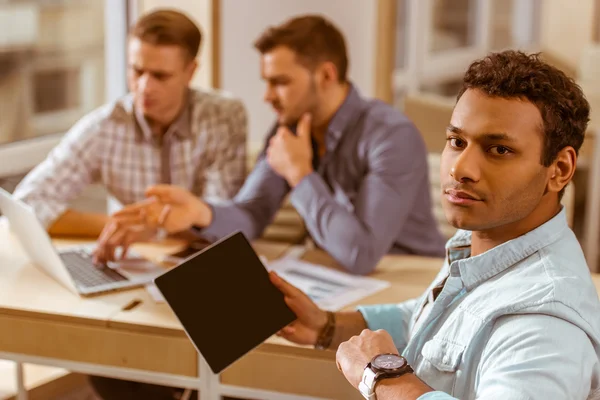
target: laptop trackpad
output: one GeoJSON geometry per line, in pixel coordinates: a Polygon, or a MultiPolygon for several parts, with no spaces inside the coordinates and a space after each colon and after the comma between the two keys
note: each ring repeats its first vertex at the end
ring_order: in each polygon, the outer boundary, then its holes
{"type": "Polygon", "coordinates": [[[166,271],[165,268],[151,261],[141,258],[134,257],[107,263],[110,268],[114,269],[130,280],[147,279],[153,279],[166,271]]]}

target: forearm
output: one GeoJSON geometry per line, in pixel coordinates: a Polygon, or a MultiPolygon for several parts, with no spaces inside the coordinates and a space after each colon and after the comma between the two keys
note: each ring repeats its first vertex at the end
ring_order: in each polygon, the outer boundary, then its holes
{"type": "Polygon", "coordinates": [[[303,219],[311,237],[339,263],[348,271],[353,274],[366,274],[372,272],[377,262],[375,254],[372,250],[373,238],[354,214],[343,208],[335,199],[320,177],[316,174],[312,174],[303,179],[301,183],[297,185],[291,195],[291,202],[303,219]]]}
{"type": "Polygon", "coordinates": [[[336,318],[336,323],[332,341],[329,348],[333,350],[337,349],[340,344],[348,340],[352,337],[360,334],[365,329],[367,329],[367,324],[361,313],[357,311],[358,312],[339,312],[335,314],[336,318]]]}
{"type": "Polygon", "coordinates": [[[355,207],[352,212],[338,202],[324,180],[318,174],[314,173],[305,177],[294,189],[291,195],[291,202],[302,217],[312,238],[350,273],[362,275],[370,273],[374,270],[380,259],[390,248],[406,213],[404,204],[391,194],[387,195],[385,189],[373,190],[365,183],[355,202],[355,207]]]}
{"type": "Polygon", "coordinates": [[[253,239],[261,235],[264,229],[272,220],[275,214],[280,207],[284,197],[289,189],[285,180],[273,172],[266,161],[262,159],[258,163],[231,204],[220,205],[212,204],[211,209],[212,219],[208,225],[199,225],[204,227],[200,233],[204,237],[213,241],[238,230],[242,231],[249,239],[253,239]]]}
{"type": "MultiPolygon", "coordinates": [[[[230,234],[235,231],[239,230],[250,240],[257,238],[262,232],[267,223],[263,218],[257,217],[249,210],[244,206],[233,203],[226,205],[211,205],[211,222],[204,228],[199,231],[200,237],[204,238],[212,242],[230,234]]],[[[202,225],[195,225],[201,227],[202,225]]]]}
{"type": "Polygon", "coordinates": [[[433,389],[420,380],[414,373],[408,373],[400,377],[394,378],[384,379],[378,383],[375,388],[375,392],[378,400],[416,400],[426,393],[433,392],[433,389]]]}
{"type": "Polygon", "coordinates": [[[392,336],[395,345],[400,353],[407,345],[411,319],[413,315],[413,311],[418,301],[417,299],[412,299],[398,304],[386,304],[363,306],[359,306],[357,309],[362,315],[364,319],[367,323],[368,329],[375,331],[381,329],[386,331],[392,336]]]}
{"type": "Polygon", "coordinates": [[[105,225],[108,220],[108,216],[104,214],[88,213],[69,209],[52,223],[48,230],[49,234],[55,236],[68,236],[91,237],[98,237],[102,231],[105,225]]]}

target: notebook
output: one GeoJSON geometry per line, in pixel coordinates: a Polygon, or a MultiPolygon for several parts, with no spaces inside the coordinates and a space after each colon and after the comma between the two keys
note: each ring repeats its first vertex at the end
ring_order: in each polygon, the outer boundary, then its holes
{"type": "Polygon", "coordinates": [[[281,329],[296,319],[295,315],[286,304],[282,293],[270,282],[267,271],[245,236],[240,232],[236,232],[186,259],[182,263],[155,279],[154,282],[181,323],[188,336],[214,373],[219,373],[281,329]]]}

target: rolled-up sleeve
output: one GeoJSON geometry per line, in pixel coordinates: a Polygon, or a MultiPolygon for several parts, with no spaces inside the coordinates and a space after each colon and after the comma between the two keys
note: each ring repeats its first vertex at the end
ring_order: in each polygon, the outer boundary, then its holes
{"type": "MultiPolygon", "coordinates": [[[[596,385],[600,370],[598,358],[592,342],[581,328],[565,320],[552,316],[540,314],[520,314],[502,317],[495,322],[487,342],[481,350],[474,390],[472,398],[483,400],[502,399],[530,400],[565,399],[589,399],[591,387],[596,385]]],[[[403,344],[405,331],[401,318],[406,312],[393,305],[364,307],[361,309],[370,329],[387,329],[392,335],[396,344],[403,344]]],[[[452,395],[441,391],[433,391],[420,396],[417,400],[457,400],[452,395]]],[[[401,304],[415,304],[412,300],[401,304]]],[[[436,382],[429,382],[434,387],[436,382]]]]}
{"type": "Polygon", "coordinates": [[[98,136],[101,129],[101,116],[97,113],[93,113],[84,117],[70,129],[61,141],[49,154],[45,160],[34,168],[20,183],[15,190],[14,196],[31,206],[40,221],[47,230],[55,220],[66,211],[70,202],[74,200],[86,186],[98,180],[100,159],[98,153],[99,140],[98,136]]]}
{"type": "Polygon", "coordinates": [[[410,324],[418,299],[412,299],[398,304],[389,304],[366,306],[359,306],[357,309],[362,315],[366,322],[369,329],[374,330],[382,329],[386,331],[392,336],[395,345],[400,353],[407,345],[408,341],[410,324]]]}
{"type": "Polygon", "coordinates": [[[459,400],[446,393],[438,391],[435,391],[433,392],[426,393],[420,396],[417,400],[459,400]]]}
{"type": "Polygon", "coordinates": [[[240,100],[230,100],[230,104],[224,111],[225,122],[223,131],[219,131],[217,139],[219,143],[211,157],[213,161],[203,172],[205,176],[205,183],[202,198],[211,203],[220,203],[232,199],[238,192],[244,183],[247,172],[246,167],[247,119],[246,109],[240,100]]]}

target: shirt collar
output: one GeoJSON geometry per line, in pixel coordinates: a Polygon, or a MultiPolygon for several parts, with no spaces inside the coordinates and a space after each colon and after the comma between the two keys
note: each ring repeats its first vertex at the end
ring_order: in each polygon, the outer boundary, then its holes
{"type": "Polygon", "coordinates": [[[447,252],[447,258],[450,268],[450,275],[460,277],[466,289],[470,290],[528,257],[543,248],[555,242],[564,234],[564,230],[569,229],[567,222],[564,206],[559,213],[550,220],[533,230],[521,236],[506,242],[474,257],[470,257],[471,245],[471,231],[460,230],[448,242],[446,246],[447,252]]]}
{"type": "Polygon", "coordinates": [[[162,143],[163,138],[167,136],[173,136],[180,140],[184,140],[191,137],[191,108],[193,104],[191,91],[188,91],[185,103],[181,112],[162,137],[153,133],[146,119],[141,112],[136,109],[132,101],[132,110],[134,115],[135,123],[136,141],[141,142],[148,142],[158,146],[162,143]]]}
{"type": "Polygon", "coordinates": [[[349,91],[344,101],[335,113],[328,126],[326,141],[326,146],[327,152],[332,152],[336,147],[342,137],[345,130],[349,127],[354,126],[360,117],[366,104],[366,100],[362,98],[358,90],[352,83],[349,83],[349,91]]]}

